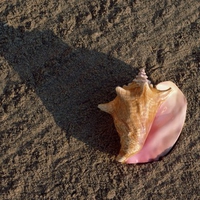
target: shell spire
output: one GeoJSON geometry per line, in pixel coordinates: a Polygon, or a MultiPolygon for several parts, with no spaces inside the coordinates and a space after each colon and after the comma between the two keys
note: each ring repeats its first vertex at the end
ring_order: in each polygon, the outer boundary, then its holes
{"type": "Polygon", "coordinates": [[[148,77],[145,72],[145,69],[143,68],[141,68],[140,71],[136,77],[133,81],[139,83],[146,83],[150,84],[151,83],[148,79],[148,77]]]}

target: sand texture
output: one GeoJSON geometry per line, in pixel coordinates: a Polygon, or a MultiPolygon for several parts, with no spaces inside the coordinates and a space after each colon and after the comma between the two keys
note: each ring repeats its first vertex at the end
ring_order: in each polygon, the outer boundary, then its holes
{"type": "Polygon", "coordinates": [[[5,200],[96,200],[105,200],[109,199],[120,200],[195,200],[200,199],[200,88],[200,0],[110,0],[106,1],[98,0],[0,0],[0,199],[5,200]],[[114,161],[120,147],[119,138],[115,129],[111,116],[99,110],[96,105],[112,100],[115,96],[115,87],[129,83],[136,75],[140,67],[145,67],[150,80],[155,84],[168,80],[173,81],[180,88],[187,98],[188,106],[186,121],[180,137],[170,154],[158,162],[136,165],[124,165],[114,161]]]}

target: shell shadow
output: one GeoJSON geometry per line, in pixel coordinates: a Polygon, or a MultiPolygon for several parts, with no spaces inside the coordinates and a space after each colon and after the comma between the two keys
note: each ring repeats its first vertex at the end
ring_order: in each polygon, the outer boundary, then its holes
{"type": "Polygon", "coordinates": [[[26,31],[24,27],[14,28],[0,23],[0,42],[1,54],[19,75],[22,81],[34,89],[36,93],[43,103],[46,108],[53,116],[56,123],[61,129],[65,131],[67,140],[71,137],[77,138],[93,148],[112,154],[117,154],[120,146],[118,137],[113,124],[111,117],[105,113],[101,112],[97,107],[98,103],[103,103],[109,101],[115,96],[115,92],[114,88],[118,85],[122,85],[131,81],[136,74],[136,70],[122,61],[100,52],[93,50],[89,50],[82,48],[76,49],[71,47],[59,38],[50,30],[39,31],[39,30],[26,31]]]}

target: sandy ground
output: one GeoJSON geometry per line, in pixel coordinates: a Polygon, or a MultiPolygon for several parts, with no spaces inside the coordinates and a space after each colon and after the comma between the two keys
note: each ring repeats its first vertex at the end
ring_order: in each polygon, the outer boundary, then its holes
{"type": "Polygon", "coordinates": [[[200,89],[200,2],[196,0],[189,1],[185,0],[110,0],[106,1],[92,0],[1,0],[0,5],[0,145],[0,199],[5,200],[71,199],[86,200],[96,200],[113,199],[120,200],[161,199],[165,200],[188,199],[193,200],[200,199],[200,137],[199,133],[200,119],[199,115],[200,89]],[[169,155],[157,162],[137,165],[123,165],[114,161],[120,147],[119,139],[111,117],[97,109],[97,104],[109,101],[115,97],[115,87],[124,85],[131,81],[141,67],[145,67],[150,80],[155,84],[165,80],[170,80],[177,84],[188,100],[188,108],[185,126],[177,143],[169,155]]]}

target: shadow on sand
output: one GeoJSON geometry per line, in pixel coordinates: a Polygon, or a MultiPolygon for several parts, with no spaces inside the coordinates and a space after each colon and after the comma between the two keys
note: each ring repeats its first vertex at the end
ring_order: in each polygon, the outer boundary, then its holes
{"type": "Polygon", "coordinates": [[[74,49],[57,37],[52,31],[48,30],[42,31],[34,30],[30,32],[24,30],[24,27],[13,28],[0,23],[0,42],[1,54],[19,75],[22,81],[26,84],[34,88],[35,92],[42,101],[44,105],[53,116],[56,123],[66,134],[66,138],[74,137],[92,147],[105,152],[113,154],[117,154],[119,147],[119,139],[115,130],[111,117],[97,109],[97,104],[109,101],[115,96],[115,92],[114,88],[118,85],[122,85],[131,81],[138,71],[119,60],[94,50],[81,49],[74,49]]]}

